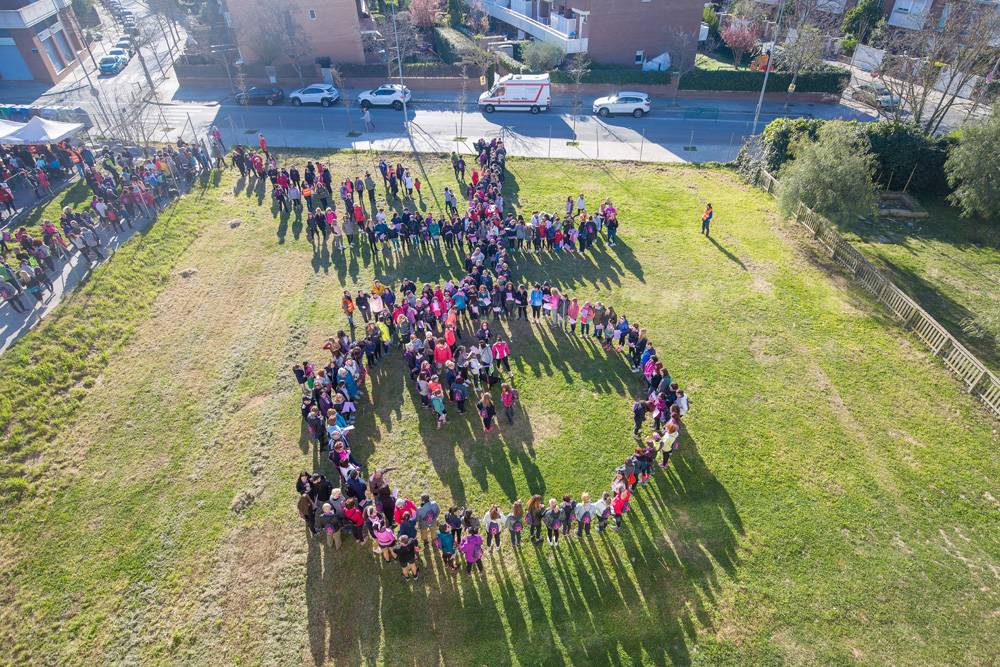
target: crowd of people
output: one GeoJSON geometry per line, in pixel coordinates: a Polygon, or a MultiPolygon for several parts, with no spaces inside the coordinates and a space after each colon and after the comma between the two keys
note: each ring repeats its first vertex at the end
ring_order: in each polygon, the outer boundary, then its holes
{"type": "MultiPolygon", "coordinates": [[[[618,211],[609,199],[590,211],[583,193],[568,196],[562,211],[534,211],[529,215],[517,214],[505,203],[502,191],[505,175],[506,150],[501,140],[479,141],[474,145],[477,155],[466,182],[467,165],[463,156],[453,153],[450,160],[457,180],[464,185],[464,194],[446,186],[441,193],[445,208],[436,214],[421,212],[423,184],[410,168],[380,159],[375,169],[341,179],[335,178],[330,169],[320,161],[309,161],[301,168],[295,164],[283,166],[268,148],[266,138],[260,134],[257,149],[239,145],[233,148],[231,160],[243,177],[255,179],[258,184],[269,182],[274,212],[304,216],[307,238],[317,250],[330,242],[336,251],[358,252],[365,243],[377,258],[379,252],[388,259],[410,253],[468,248],[470,254],[478,246],[491,253],[497,247],[528,252],[584,253],[591,249],[603,232],[610,247],[617,243],[618,211]],[[391,211],[378,204],[376,197],[380,184],[391,211]]],[[[214,144],[219,150],[222,138],[217,138],[214,144]]]]}
{"type": "MultiPolygon", "coordinates": [[[[643,327],[601,302],[564,294],[549,282],[529,284],[515,280],[508,257],[509,247],[476,235],[465,265],[466,277],[432,286],[404,278],[395,286],[377,281],[369,289],[343,293],[341,305],[348,325],[323,345],[330,356],[325,363],[302,362],[292,368],[302,392],[301,414],[314,445],[326,453],[332,465],[331,474],[302,472],[297,481],[298,511],[310,533],[333,549],[340,549],[343,535],[365,544],[370,539],[373,553],[386,561],[399,561],[404,579],[418,579],[422,549],[438,554],[447,568],[483,572],[483,554],[506,543],[519,549],[525,532],[532,543],[558,546],[561,539],[590,537],[593,526],[599,535],[621,527],[637,492],[659,468],[666,468],[678,444],[689,401],[670,375],[643,327]],[[461,415],[473,409],[486,435],[523,417],[511,369],[512,345],[495,324],[503,319],[544,322],[602,346],[612,358],[624,360],[633,372],[642,374],[646,387],[633,406],[635,443],[610,475],[609,488],[598,493],[546,499],[536,495],[502,508],[494,503],[481,515],[470,507],[442,507],[425,492],[416,501],[393,490],[389,480],[393,467],[367,471],[352,453],[356,416],[370,374],[381,372],[383,358],[395,351],[403,356],[405,371],[423,410],[430,412],[440,428],[446,425],[451,410],[461,415]]],[[[493,149],[487,153],[487,162],[503,158],[493,149]]],[[[457,177],[463,164],[455,163],[457,177]]]]}
{"type": "MultiPolygon", "coordinates": [[[[61,149],[71,167],[77,170],[90,189],[91,195],[84,206],[75,210],[68,206],[63,209],[58,220],[43,218],[35,229],[24,226],[0,231],[0,295],[17,312],[26,313],[55,289],[51,278],[62,271],[62,265],[77,253],[90,264],[105,259],[103,236],[105,232],[122,233],[126,227],[132,228],[137,220],[155,214],[156,210],[193,180],[197,173],[210,167],[203,150],[178,141],[177,147],[168,147],[143,156],[107,147],[96,151],[87,146],[61,149]]],[[[41,153],[37,159],[45,161],[47,157],[41,153]]],[[[9,159],[23,160],[16,154],[9,159]]]]}

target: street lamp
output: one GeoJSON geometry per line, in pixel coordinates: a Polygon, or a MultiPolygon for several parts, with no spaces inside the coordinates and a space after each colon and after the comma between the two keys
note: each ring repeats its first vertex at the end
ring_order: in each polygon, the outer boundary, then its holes
{"type": "Polygon", "coordinates": [[[396,7],[399,0],[389,0],[391,11],[396,48],[396,54],[401,91],[403,117],[404,130],[409,136],[408,118],[407,105],[404,88],[401,54],[396,16],[396,7]]]}
{"type": "Polygon", "coordinates": [[[776,21],[774,35],[767,53],[768,57],[767,59],[765,73],[760,94],[756,108],[751,136],[756,135],[757,131],[759,116],[761,111],[769,75],[773,65],[773,59],[774,51],[780,31],[780,24],[786,4],[784,1],[780,2],[778,15],[776,21]]]}

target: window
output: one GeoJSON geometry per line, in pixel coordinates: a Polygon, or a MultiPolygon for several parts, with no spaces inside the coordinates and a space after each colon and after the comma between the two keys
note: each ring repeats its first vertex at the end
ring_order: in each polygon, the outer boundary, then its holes
{"type": "Polygon", "coordinates": [[[645,60],[644,50],[639,50],[635,52],[634,64],[644,64],[645,60]]]}
{"type": "Polygon", "coordinates": [[[317,18],[316,12],[314,9],[310,9],[309,11],[308,9],[308,16],[310,20],[316,20],[317,18]]]}

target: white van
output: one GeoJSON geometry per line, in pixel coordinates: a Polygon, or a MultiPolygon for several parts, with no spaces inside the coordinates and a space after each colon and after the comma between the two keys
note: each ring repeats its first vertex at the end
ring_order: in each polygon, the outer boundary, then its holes
{"type": "Polygon", "coordinates": [[[497,110],[528,110],[534,114],[544,110],[549,110],[551,102],[551,82],[548,74],[531,75],[527,74],[509,74],[499,79],[490,90],[481,94],[478,103],[480,110],[491,113],[497,110]]]}

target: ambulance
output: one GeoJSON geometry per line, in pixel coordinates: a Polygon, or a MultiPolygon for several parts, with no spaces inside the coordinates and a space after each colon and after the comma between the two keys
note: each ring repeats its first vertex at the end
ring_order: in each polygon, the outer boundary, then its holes
{"type": "Polygon", "coordinates": [[[479,110],[489,113],[502,110],[527,110],[534,114],[550,109],[551,99],[551,84],[549,74],[509,74],[498,79],[491,89],[481,94],[478,101],[479,110]]]}

